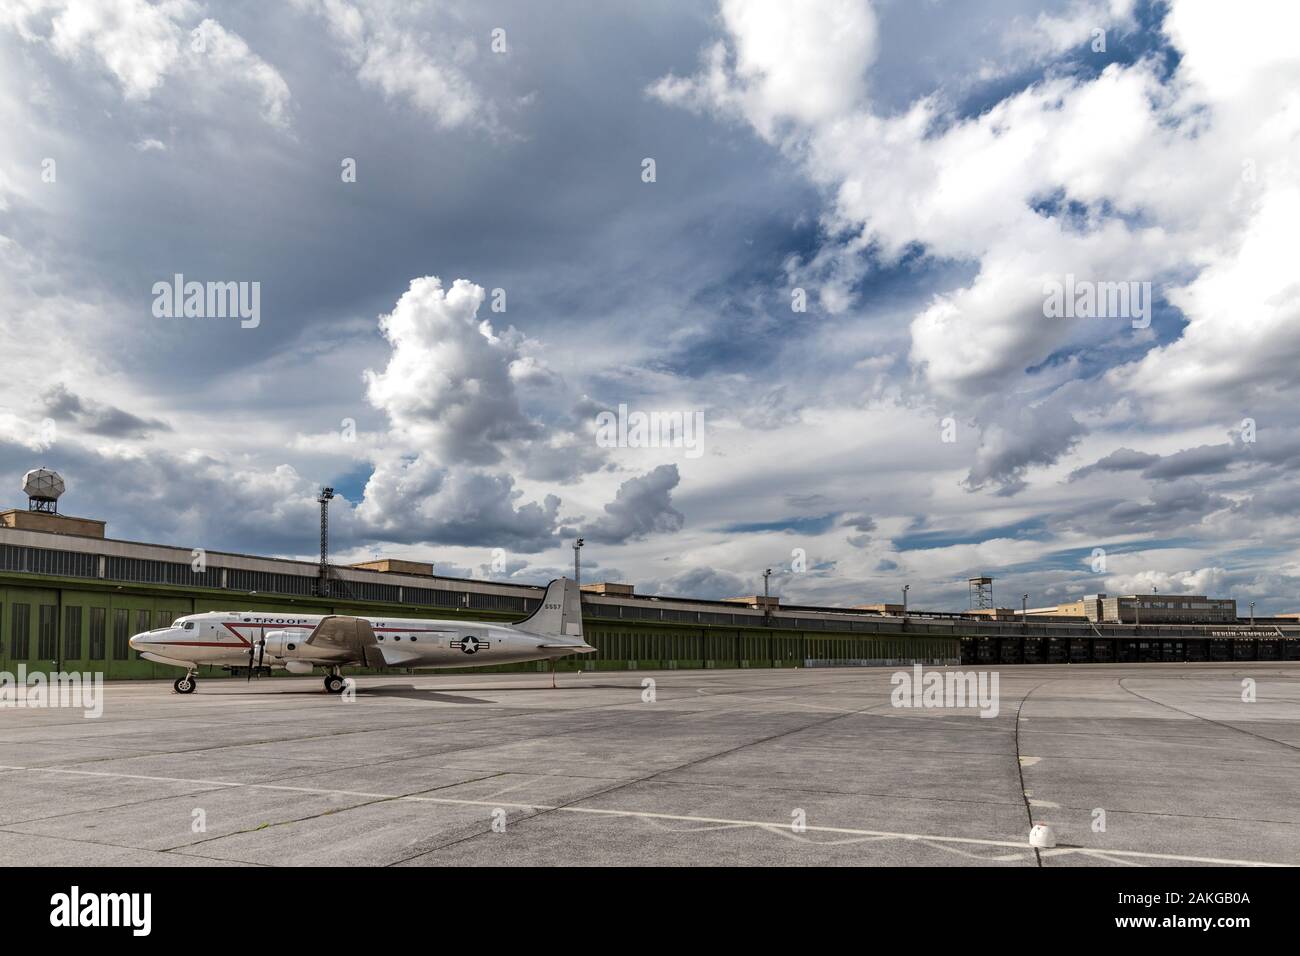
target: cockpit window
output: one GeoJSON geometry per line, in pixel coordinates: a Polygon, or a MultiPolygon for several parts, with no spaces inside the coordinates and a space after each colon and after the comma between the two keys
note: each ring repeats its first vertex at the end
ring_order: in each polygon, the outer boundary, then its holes
{"type": "Polygon", "coordinates": [[[184,630],[191,631],[195,629],[195,623],[191,621],[192,622],[185,622],[184,626],[184,630]]]}

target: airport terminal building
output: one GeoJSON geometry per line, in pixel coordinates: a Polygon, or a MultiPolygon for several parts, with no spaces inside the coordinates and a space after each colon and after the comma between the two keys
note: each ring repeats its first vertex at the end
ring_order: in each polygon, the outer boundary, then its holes
{"type": "Polygon", "coordinates": [[[1030,609],[1030,615],[1063,616],[1078,616],[1095,623],[1170,624],[1188,623],[1193,624],[1214,623],[1235,624],[1239,618],[1235,599],[1210,598],[1203,595],[1161,595],[1157,593],[1138,595],[1112,596],[1102,593],[1087,596],[1078,601],[1050,608],[1030,609]]]}
{"type": "MultiPolygon", "coordinates": [[[[104,522],[36,510],[0,511],[0,670],[15,672],[20,663],[30,672],[56,670],[102,671],[110,678],[175,677],[174,669],[143,660],[126,645],[131,634],[168,624],[180,615],[216,610],[507,621],[525,617],[539,605],[544,588],[514,583],[438,576],[430,563],[383,559],[349,567],[331,566],[323,581],[317,563],[134,542],[107,537],[104,522]]],[[[1157,620],[1147,607],[1132,607],[1141,620],[1131,620],[1121,597],[1113,615],[1008,615],[911,611],[890,604],[843,608],[793,606],[759,596],[720,600],[640,595],[631,584],[600,583],[583,586],[584,631],[597,653],[559,661],[560,669],[628,669],[849,666],[970,663],[987,664],[1300,659],[1300,622],[1293,618],[1260,619],[1252,626],[1231,617],[1197,617],[1198,605],[1176,620],[1157,620]]],[[[540,669],[546,664],[528,663],[502,669],[540,669]]]]}

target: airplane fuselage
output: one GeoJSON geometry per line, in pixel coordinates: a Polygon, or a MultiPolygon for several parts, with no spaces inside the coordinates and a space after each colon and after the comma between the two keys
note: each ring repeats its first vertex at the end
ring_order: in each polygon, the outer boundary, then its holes
{"type": "MultiPolygon", "coordinates": [[[[338,652],[310,646],[304,641],[324,616],[246,612],[209,612],[183,616],[169,627],[134,635],[129,643],[147,659],[178,666],[195,667],[201,665],[245,667],[260,657],[263,666],[282,667],[301,672],[338,663],[338,652]]],[[[554,639],[500,625],[453,620],[364,617],[360,618],[370,623],[387,666],[407,668],[444,668],[514,663],[555,658],[574,651],[556,647],[554,639]]]]}

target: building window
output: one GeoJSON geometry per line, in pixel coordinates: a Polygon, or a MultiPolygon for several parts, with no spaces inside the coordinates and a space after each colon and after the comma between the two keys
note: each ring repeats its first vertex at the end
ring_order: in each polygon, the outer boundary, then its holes
{"type": "Polygon", "coordinates": [[[129,611],[125,609],[115,609],[113,621],[113,645],[112,656],[114,660],[127,660],[129,656],[129,611]]]}
{"type": "Polygon", "coordinates": [[[53,662],[57,656],[57,607],[53,605],[40,605],[39,617],[38,656],[41,660],[47,660],[53,662]]]}
{"type": "Polygon", "coordinates": [[[63,658],[64,662],[80,660],[82,656],[82,608],[77,606],[66,606],[65,612],[64,649],[63,658]]]}
{"type": "Polygon", "coordinates": [[[0,570],[5,570],[66,576],[97,577],[97,555],[20,546],[2,545],[0,549],[0,570]]]}
{"type": "Polygon", "coordinates": [[[129,558],[109,556],[106,560],[105,577],[112,580],[120,580],[143,583],[169,584],[196,587],[218,587],[220,582],[219,572],[210,577],[206,572],[194,571],[189,563],[167,562],[156,560],[129,558]]]}
{"type": "Polygon", "coordinates": [[[105,659],[106,645],[106,608],[92,607],[90,611],[89,626],[89,659],[101,661],[105,659]]]}
{"type": "Polygon", "coordinates": [[[12,605],[11,642],[11,658],[17,660],[27,660],[30,653],[30,604],[16,603],[12,605]]]}
{"type": "Polygon", "coordinates": [[[291,575],[231,568],[227,575],[227,585],[229,589],[249,592],[266,593],[278,593],[296,595],[311,595],[317,580],[315,576],[301,575],[291,575]]]}

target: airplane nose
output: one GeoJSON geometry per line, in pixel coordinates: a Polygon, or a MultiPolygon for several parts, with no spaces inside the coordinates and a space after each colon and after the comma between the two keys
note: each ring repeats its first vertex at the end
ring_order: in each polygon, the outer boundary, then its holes
{"type": "Polygon", "coordinates": [[[134,635],[128,639],[128,646],[133,650],[140,651],[143,643],[142,638],[143,635],[134,635]]]}

